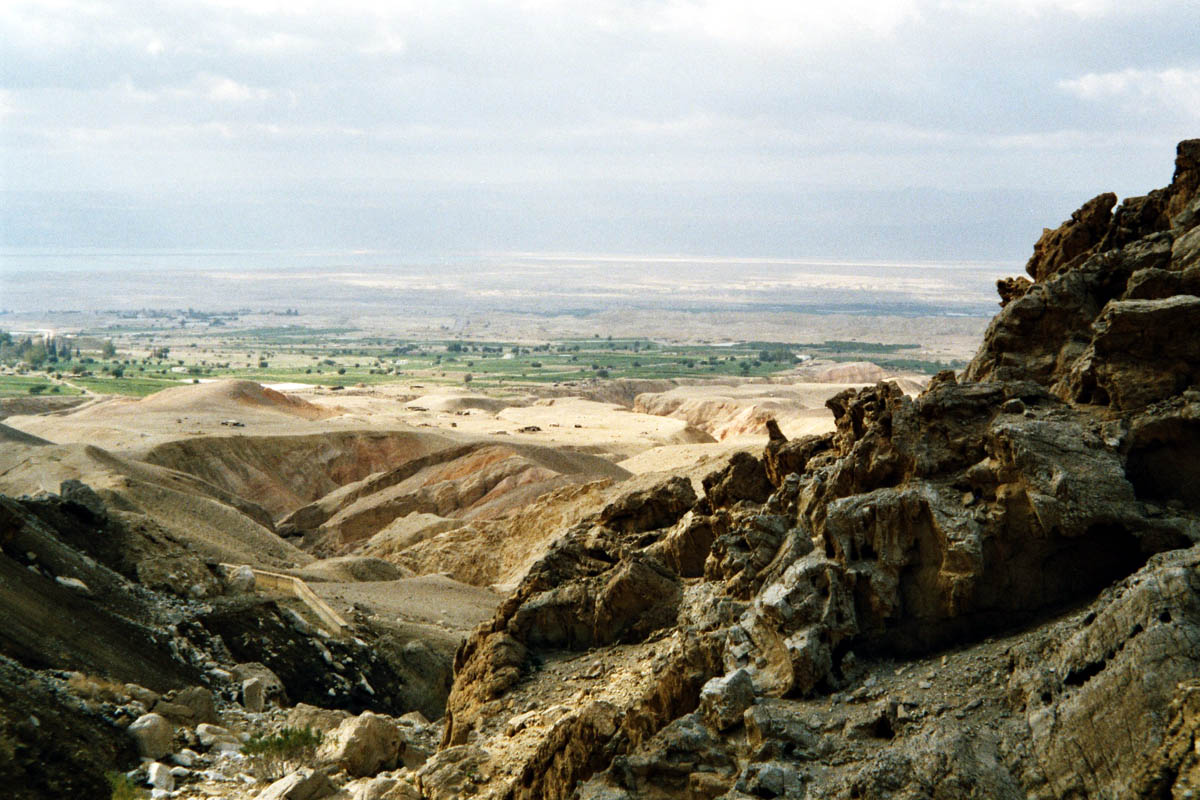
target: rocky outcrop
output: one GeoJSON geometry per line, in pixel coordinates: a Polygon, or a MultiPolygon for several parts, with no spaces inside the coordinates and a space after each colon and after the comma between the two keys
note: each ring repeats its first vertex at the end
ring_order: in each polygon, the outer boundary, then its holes
{"type": "Polygon", "coordinates": [[[997,282],[997,289],[1001,299],[999,304],[1004,307],[1010,302],[1023,296],[1033,284],[1028,279],[1019,276],[999,279],[997,282]]]}
{"type": "Polygon", "coordinates": [[[1075,400],[1105,405],[1117,410],[1135,410],[1172,397],[1200,381],[1200,343],[1196,337],[1179,335],[1180,331],[1195,330],[1200,321],[1200,297],[1192,295],[1178,295],[1157,299],[1114,300],[1108,303],[1092,323],[1093,339],[1065,380],[1064,391],[1075,400]]]}
{"type": "Polygon", "coordinates": [[[696,496],[690,482],[683,478],[675,477],[655,487],[625,494],[610,503],[600,512],[599,522],[607,528],[621,532],[638,533],[668,526],[676,520],[696,502],[696,496]]]}
{"type": "Polygon", "coordinates": [[[758,503],[764,502],[773,490],[768,474],[761,460],[753,457],[749,453],[741,452],[731,457],[726,467],[705,477],[702,482],[703,488],[710,505],[716,508],[730,506],[741,500],[747,500],[758,503]]]}
{"type": "Polygon", "coordinates": [[[1057,272],[1077,265],[1081,259],[1094,252],[1108,232],[1112,209],[1118,200],[1114,193],[1104,193],[1087,202],[1057,229],[1045,229],[1034,247],[1034,254],[1026,265],[1026,272],[1036,281],[1041,281],[1057,272]]]}
{"type": "Polygon", "coordinates": [[[1200,671],[1200,547],[1158,555],[1144,569],[1104,593],[1072,628],[1060,625],[1050,646],[1018,656],[1010,687],[1024,713],[1030,736],[1029,782],[1043,782],[1050,796],[1114,796],[1147,797],[1154,770],[1141,769],[1156,759],[1163,773],[1187,768],[1189,763],[1171,745],[1181,732],[1168,726],[1170,704],[1177,700],[1180,713],[1187,707],[1187,681],[1194,680],[1200,671]],[[1090,766],[1079,769],[1081,757],[1090,766]]]}
{"type": "MultiPolygon", "coordinates": [[[[1106,386],[1097,386],[1097,373],[1123,372],[1120,364],[1109,364],[1110,354],[1122,352],[1119,331],[1136,320],[1159,332],[1174,330],[1186,314],[1167,302],[1173,296],[1187,296],[1195,281],[1189,270],[1195,266],[1197,209],[1200,199],[1200,140],[1188,140],[1178,146],[1175,171],[1171,185],[1146,196],[1127,199],[1111,214],[1115,195],[1101,195],[1083,206],[1061,227],[1042,236],[1026,269],[1035,280],[1032,286],[1006,284],[1001,293],[1006,305],[988,328],[983,345],[965,373],[970,380],[1034,380],[1052,388],[1057,395],[1077,403],[1107,405],[1111,397],[1106,386]],[[1154,305],[1122,305],[1129,300],[1165,301],[1154,305]]],[[[1195,355],[1187,352],[1171,363],[1158,363],[1158,374],[1179,379],[1185,387],[1195,368],[1195,355]]],[[[1140,406],[1152,401],[1146,396],[1133,399],[1140,406]]]]}
{"type": "Polygon", "coordinates": [[[683,491],[643,492],[567,530],[497,611],[458,651],[437,781],[420,784],[428,797],[464,778],[451,764],[471,748],[470,793],[499,798],[835,797],[839,798],[1180,796],[1195,775],[1196,677],[1200,672],[1200,586],[1196,566],[1200,545],[1200,354],[1191,335],[1199,302],[1190,292],[1200,254],[1200,141],[1181,143],[1172,186],[1120,204],[1112,194],[1097,197],[1039,240],[1024,279],[1002,285],[1003,307],[963,377],[942,372],[914,399],[889,382],[831,397],[836,431],[791,442],[773,434],[761,459],[742,455],[703,482],[705,494],[685,508],[683,491]]]}

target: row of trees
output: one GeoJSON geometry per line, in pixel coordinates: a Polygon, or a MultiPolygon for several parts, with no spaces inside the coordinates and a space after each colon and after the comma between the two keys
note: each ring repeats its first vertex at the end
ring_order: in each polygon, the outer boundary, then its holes
{"type": "MultiPolygon", "coordinates": [[[[47,364],[55,364],[61,361],[78,360],[83,356],[77,347],[73,351],[69,344],[50,338],[26,336],[15,337],[9,332],[0,330],[0,363],[11,365],[23,362],[34,367],[41,367],[47,364]]],[[[111,359],[116,356],[116,348],[110,339],[102,343],[100,354],[102,358],[111,359]]]]}

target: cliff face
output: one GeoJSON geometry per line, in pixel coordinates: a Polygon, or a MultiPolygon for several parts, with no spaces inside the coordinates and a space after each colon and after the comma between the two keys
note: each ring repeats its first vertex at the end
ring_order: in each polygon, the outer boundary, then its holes
{"type": "Polygon", "coordinates": [[[943,372],[914,400],[887,383],[831,399],[837,432],[791,441],[774,438],[760,458],[742,457],[706,480],[702,498],[682,479],[625,498],[568,530],[501,607],[459,650],[442,749],[420,772],[421,791],[429,798],[840,797],[1181,797],[1200,780],[1196,742],[1200,719],[1200,253],[1200,139],[1180,143],[1172,185],[1119,205],[1103,194],[1038,241],[1025,279],[1001,281],[1002,308],[963,377],[943,372]]]}

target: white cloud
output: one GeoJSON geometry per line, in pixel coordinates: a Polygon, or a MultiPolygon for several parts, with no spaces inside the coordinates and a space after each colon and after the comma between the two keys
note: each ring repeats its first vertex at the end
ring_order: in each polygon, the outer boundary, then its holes
{"type": "Polygon", "coordinates": [[[160,100],[161,96],[159,92],[151,91],[137,86],[129,76],[124,76],[121,80],[110,86],[109,91],[114,100],[137,104],[151,104],[160,100]]]}
{"type": "Polygon", "coordinates": [[[667,31],[676,31],[734,44],[785,47],[801,47],[831,41],[832,37],[855,38],[889,36],[903,23],[918,16],[916,0],[843,0],[818,4],[796,2],[792,0],[670,0],[655,10],[650,23],[652,27],[667,31]]]}
{"type": "Polygon", "coordinates": [[[1200,68],[1176,68],[1158,70],[1131,69],[1102,73],[1089,73],[1073,79],[1058,82],[1058,87],[1087,101],[1114,101],[1132,110],[1167,109],[1200,118],[1200,68]]]}
{"type": "Polygon", "coordinates": [[[197,94],[211,101],[221,103],[245,103],[251,101],[259,101],[268,99],[271,95],[270,90],[248,86],[227,77],[204,74],[197,77],[194,89],[184,91],[193,91],[197,94]]]}
{"type": "Polygon", "coordinates": [[[239,51],[265,55],[297,54],[313,50],[318,46],[318,42],[313,37],[278,31],[260,35],[243,35],[234,39],[233,44],[239,51]]]}
{"type": "Polygon", "coordinates": [[[192,103],[198,100],[205,100],[211,103],[226,105],[266,101],[274,95],[270,90],[241,83],[225,76],[202,73],[186,84],[152,89],[137,85],[129,76],[124,76],[113,84],[103,93],[106,99],[116,103],[127,103],[144,106],[151,106],[169,101],[180,101],[192,103]]]}
{"type": "Polygon", "coordinates": [[[753,181],[824,187],[1082,185],[1094,188],[1084,153],[1108,152],[1133,190],[1162,183],[1136,175],[1200,119],[1200,74],[1190,31],[1200,28],[1200,2],[1178,0],[832,0],[342,0],[0,0],[0,122],[5,134],[4,166],[17,186],[40,186],[51,172],[72,187],[105,186],[119,163],[124,186],[187,179],[215,187],[238,181],[321,191],[352,179],[366,186],[412,186],[422,180],[557,182],[578,178],[606,186],[633,182],[708,181],[732,198],[753,181]],[[1115,41],[1124,62],[1153,68],[1107,72],[1115,41]],[[60,167],[64,147],[75,154],[71,169],[60,167]]]}
{"type": "Polygon", "coordinates": [[[106,10],[102,4],[93,2],[74,2],[70,0],[48,0],[44,2],[29,0],[0,3],[0,32],[26,47],[35,48],[64,48],[74,46],[84,39],[89,26],[103,25],[106,10]]]}
{"type": "Polygon", "coordinates": [[[360,48],[361,52],[368,54],[400,54],[407,50],[408,42],[404,37],[386,28],[379,31],[360,48]]]}
{"type": "MultiPolygon", "coordinates": [[[[1009,14],[1016,14],[1028,17],[1038,17],[1050,14],[1065,13],[1083,19],[1104,17],[1119,7],[1115,0],[943,0],[939,5],[945,9],[957,9],[978,12],[1009,14]]],[[[1143,7],[1139,3],[1139,11],[1143,7]]]]}

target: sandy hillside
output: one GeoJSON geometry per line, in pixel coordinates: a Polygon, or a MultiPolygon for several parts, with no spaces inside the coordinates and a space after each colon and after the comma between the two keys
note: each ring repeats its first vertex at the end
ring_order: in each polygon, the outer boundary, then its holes
{"type": "MultiPolygon", "coordinates": [[[[123,498],[120,502],[147,513],[153,509],[226,560],[254,561],[262,535],[271,543],[271,564],[301,563],[312,558],[270,533],[273,526],[323,555],[347,554],[385,530],[394,530],[383,550],[394,558],[403,540],[416,547],[428,536],[444,535],[461,544],[474,533],[460,525],[446,531],[445,519],[482,521],[511,515],[568,486],[604,480],[620,483],[633,474],[673,471],[690,476],[696,483],[737,449],[758,449],[765,441],[763,422],[774,417],[791,437],[830,430],[833,422],[824,400],[848,386],[840,383],[791,384],[724,381],[675,387],[666,382],[627,382],[618,393],[623,402],[637,389],[668,389],[637,394],[632,410],[618,403],[578,397],[489,396],[456,387],[437,388],[401,383],[335,392],[315,386],[284,393],[249,381],[220,381],[175,387],[142,399],[106,398],[49,414],[9,417],[8,441],[100,444],[104,448],[75,446],[27,460],[4,473],[2,487],[13,493],[55,491],[63,478],[78,478],[123,498]]],[[[411,565],[448,563],[446,554],[414,557],[411,565]]],[[[489,583],[504,577],[494,570],[489,583]]],[[[876,377],[859,371],[854,378],[876,377]]]]}
{"type": "MultiPolygon", "coordinates": [[[[53,444],[51,442],[36,436],[0,423],[0,444],[9,445],[36,446],[53,444]]],[[[11,455],[17,452],[14,447],[9,454],[11,455]]]]}
{"type": "Polygon", "coordinates": [[[271,517],[262,507],[188,474],[122,457],[92,445],[71,444],[67,445],[7,445],[0,466],[0,493],[15,496],[43,492],[57,495],[64,480],[80,480],[94,489],[113,510],[151,518],[177,541],[184,542],[205,557],[215,560],[278,566],[292,566],[306,563],[313,558],[280,538],[270,529],[271,517]]]}
{"type": "Polygon", "coordinates": [[[603,479],[621,482],[629,473],[598,456],[561,449],[517,443],[478,441],[435,453],[346,485],[314,502],[298,509],[280,521],[279,529],[290,535],[303,535],[309,548],[322,553],[343,553],[395,522],[413,514],[432,514],[442,518],[485,519],[500,517],[517,511],[546,493],[563,486],[603,479]]]}
{"type": "Polygon", "coordinates": [[[841,383],[747,383],[739,385],[696,385],[678,386],[665,392],[641,394],[636,398],[633,409],[637,412],[677,419],[706,432],[719,441],[748,436],[761,436],[766,419],[774,418],[788,437],[825,432],[833,429],[833,415],[824,405],[828,398],[848,388],[857,388],[861,384],[841,383]]]}
{"type": "Polygon", "coordinates": [[[297,396],[280,392],[253,381],[243,380],[222,380],[167,389],[136,401],[133,413],[152,413],[159,411],[174,413],[190,411],[194,413],[228,409],[248,413],[256,412],[283,413],[305,419],[321,419],[334,415],[331,410],[317,406],[297,396]]]}
{"type": "Polygon", "coordinates": [[[419,523],[412,517],[399,519],[356,547],[356,555],[378,557],[406,567],[417,573],[444,573],[463,582],[504,592],[522,578],[530,565],[543,555],[546,549],[563,530],[602,508],[616,494],[639,481],[615,483],[609,479],[582,484],[574,484],[546,493],[535,501],[500,519],[449,520],[432,515],[420,515],[419,523]]]}
{"type": "Polygon", "coordinates": [[[344,486],[376,473],[458,446],[457,440],[434,432],[405,429],[397,430],[333,430],[293,435],[267,435],[228,433],[169,441],[147,448],[128,451],[133,458],[188,472],[241,497],[252,497],[275,517],[279,518],[344,486]]]}
{"type": "Polygon", "coordinates": [[[467,631],[489,617],[502,598],[489,590],[465,584],[442,575],[425,575],[385,581],[328,582],[310,584],[317,594],[342,613],[351,613],[356,604],[370,609],[373,613],[411,624],[432,626],[459,631],[467,631]]]}
{"type": "MultiPolygon", "coordinates": [[[[579,397],[489,396],[457,387],[438,388],[402,383],[333,391],[319,387],[289,387],[286,393],[247,381],[220,381],[176,387],[142,399],[104,398],[48,414],[12,416],[5,423],[0,492],[56,492],[62,480],[75,477],[98,489],[114,506],[153,517],[199,552],[223,560],[302,569],[318,556],[375,556],[419,574],[442,572],[476,586],[512,585],[556,532],[600,508],[613,493],[638,482],[629,476],[671,472],[688,476],[695,486],[737,450],[758,450],[765,442],[764,421],[774,417],[789,437],[830,430],[833,418],[823,403],[851,383],[741,383],[727,379],[710,383],[626,382],[610,402],[579,397]]],[[[849,365],[848,380],[874,380],[873,365],[849,365]]],[[[325,577],[380,580],[370,571],[356,578],[341,564],[325,577]]]]}
{"type": "Polygon", "coordinates": [[[619,466],[634,474],[661,473],[681,474],[693,479],[694,483],[708,473],[723,466],[733,453],[739,451],[758,452],[765,445],[766,436],[756,437],[742,437],[725,442],[701,444],[666,445],[649,449],[619,462],[619,466]]]}
{"type": "MultiPolygon", "coordinates": [[[[618,463],[652,448],[761,436],[764,419],[775,417],[787,435],[796,436],[829,430],[833,419],[823,404],[828,397],[857,383],[743,383],[726,380],[643,392],[631,401],[634,407],[578,397],[488,396],[451,387],[434,391],[422,385],[400,383],[335,391],[315,386],[284,393],[247,381],[222,381],[171,388],[142,399],[106,397],[54,415],[15,415],[5,421],[14,428],[56,442],[83,442],[140,454],[166,442],[220,436],[268,436],[318,434],[338,431],[434,429],[461,442],[480,437],[510,436],[529,443],[595,453],[618,463]]],[[[644,381],[625,385],[620,400],[638,388],[660,389],[668,383],[644,381]]],[[[853,378],[875,378],[862,371],[848,373],[853,378]]]]}
{"type": "Polygon", "coordinates": [[[249,380],[224,380],[174,387],[142,398],[102,397],[65,412],[35,415],[14,415],[5,420],[12,426],[57,442],[84,442],[114,449],[137,447],[190,436],[203,436],[243,429],[274,433],[302,432],[321,421],[335,419],[340,414],[336,408],[316,405],[298,396],[274,391],[249,380]]]}

